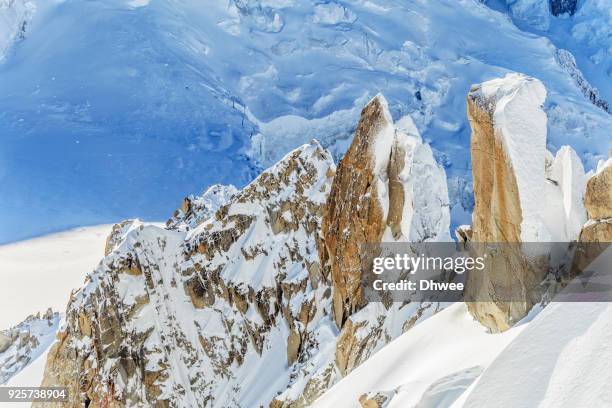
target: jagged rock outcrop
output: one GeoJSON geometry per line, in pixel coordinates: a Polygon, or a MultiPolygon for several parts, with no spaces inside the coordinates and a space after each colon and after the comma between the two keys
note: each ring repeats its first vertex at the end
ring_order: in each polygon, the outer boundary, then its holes
{"type": "Polygon", "coordinates": [[[144,406],[154,400],[157,406],[270,407],[306,407],[343,376],[398,335],[441,308],[438,303],[416,304],[349,303],[355,288],[347,249],[357,251],[360,243],[388,241],[450,241],[448,198],[444,170],[436,164],[431,152],[408,117],[393,124],[384,99],[379,95],[365,108],[354,143],[337,173],[330,155],[315,141],[290,153],[239,192],[216,186],[201,197],[189,197],[163,228],[131,220],[115,226],[107,242],[106,257],[88,277],[84,287],[70,297],[65,324],[49,353],[43,385],[68,387],[72,404],[94,407],[144,406]],[[215,191],[221,191],[221,200],[209,198],[215,191]],[[332,298],[336,299],[337,314],[332,311],[332,298]],[[370,231],[354,229],[353,222],[370,231]]]}
{"type": "Polygon", "coordinates": [[[0,332],[0,384],[4,384],[14,375],[23,369],[47,347],[51,341],[59,323],[59,314],[49,309],[45,313],[29,316],[21,323],[9,329],[0,332]]]}
{"type": "MultiPolygon", "coordinates": [[[[471,151],[472,155],[475,204],[471,229],[461,228],[455,232],[461,244],[466,245],[478,256],[486,256],[484,273],[470,273],[466,280],[465,298],[471,313],[484,325],[492,331],[504,331],[525,316],[535,303],[542,301],[545,284],[541,285],[549,272],[564,283],[568,273],[573,277],[578,272],[566,270],[572,265],[572,260],[567,258],[571,252],[569,243],[577,241],[585,232],[582,226],[587,219],[587,211],[596,211],[590,200],[605,201],[603,197],[588,197],[587,179],[581,160],[571,147],[563,146],[554,156],[546,150],[546,117],[541,107],[546,95],[544,87],[538,80],[518,74],[510,74],[505,77],[474,86],[468,97],[468,114],[472,129],[471,151]],[[483,243],[492,243],[488,249],[483,243]]],[[[594,231],[587,231],[595,240],[602,237],[594,231]]],[[[553,284],[549,297],[556,290],[553,284]]],[[[589,181],[594,185],[602,181],[589,181]]],[[[597,191],[606,191],[598,186],[597,191]]]]}
{"type": "Polygon", "coordinates": [[[381,163],[376,162],[376,147],[382,150],[381,155],[390,156],[394,135],[393,125],[384,100],[380,97],[375,97],[364,109],[352,143],[339,165],[332,187],[325,212],[322,229],[322,233],[325,247],[322,261],[324,265],[329,263],[334,286],[333,297],[335,321],[340,328],[348,316],[363,306],[363,299],[360,292],[362,261],[360,255],[360,244],[380,242],[385,228],[385,209],[379,199],[379,188],[386,188],[383,183],[378,183],[378,173],[386,171],[381,163]]]}
{"type": "Polygon", "coordinates": [[[612,158],[609,159],[600,165],[595,173],[589,179],[586,185],[585,204],[589,219],[594,220],[598,220],[612,218],[612,158]]]}
{"type": "MultiPolygon", "coordinates": [[[[546,116],[541,107],[546,95],[545,87],[538,80],[517,74],[509,74],[505,78],[493,80],[473,87],[468,96],[468,115],[472,128],[471,147],[475,202],[471,240],[476,243],[519,243],[545,241],[551,239],[543,218],[544,204],[540,194],[546,189],[545,166],[546,116]]],[[[540,300],[535,290],[548,271],[545,257],[528,258],[522,255],[521,245],[509,244],[499,246],[499,251],[490,254],[484,248],[477,251],[479,256],[487,255],[485,270],[481,273],[472,273],[467,277],[465,295],[470,312],[485,326],[494,331],[504,331],[527,314],[533,305],[540,300]]]]}
{"type": "Polygon", "coordinates": [[[580,242],[584,244],[574,260],[577,270],[581,271],[585,268],[605,250],[607,249],[612,241],[612,149],[611,151],[611,158],[604,162],[600,163],[595,173],[588,179],[584,200],[589,219],[583,226],[580,233],[580,242]]]}
{"type": "Polygon", "coordinates": [[[340,331],[326,347],[320,347],[317,356],[305,364],[291,387],[273,400],[272,407],[306,407],[340,378],[346,375],[390,341],[440,309],[440,305],[434,302],[405,305],[398,302],[385,305],[381,302],[368,303],[366,299],[360,299],[361,269],[368,261],[368,254],[360,250],[361,244],[376,244],[382,242],[398,242],[450,241],[449,228],[450,220],[445,171],[438,166],[428,145],[423,143],[415,126],[409,118],[404,118],[394,124],[389,113],[385,99],[379,94],[364,108],[353,142],[338,167],[325,210],[319,248],[323,273],[331,278],[334,306],[333,318],[340,331]]]}
{"type": "Polygon", "coordinates": [[[105,249],[104,253],[106,257],[107,256],[120,245],[130,232],[144,225],[140,220],[126,220],[113,225],[111,232],[107,238],[105,244],[105,249]]]}
{"type": "Polygon", "coordinates": [[[557,49],[555,52],[555,58],[559,66],[564,69],[580,89],[585,97],[594,105],[609,113],[612,113],[609,103],[601,96],[599,90],[590,84],[578,67],[574,56],[569,51],[562,49],[557,49]]]}
{"type": "MultiPolygon", "coordinates": [[[[580,237],[580,242],[591,243],[602,243],[602,248],[607,247],[612,240],[612,217],[599,220],[590,220],[583,226],[580,237]]],[[[593,259],[595,257],[589,257],[589,259],[593,259]]]]}
{"type": "Polygon", "coordinates": [[[390,400],[389,396],[382,393],[370,393],[368,394],[364,394],[360,396],[359,401],[361,408],[384,408],[390,400]]]}
{"type": "Polygon", "coordinates": [[[191,195],[184,198],[180,206],[166,223],[167,229],[186,231],[197,227],[199,224],[213,216],[216,211],[222,206],[228,203],[231,199],[238,191],[233,185],[225,185],[217,184],[208,188],[202,195],[198,196],[191,195]]]}
{"type": "Polygon", "coordinates": [[[333,302],[334,320],[341,329],[349,316],[364,306],[364,300],[361,291],[361,269],[372,261],[364,258],[372,255],[360,249],[363,244],[373,244],[383,241],[417,241],[450,240],[449,233],[448,195],[444,172],[438,167],[428,146],[423,144],[412,122],[407,118],[394,125],[385,99],[379,94],[364,108],[351,145],[339,165],[328,200],[322,226],[323,247],[321,264],[330,269],[333,282],[333,302]]]}
{"type": "MultiPolygon", "coordinates": [[[[294,151],[234,196],[209,219],[200,222],[189,233],[141,225],[111,240],[117,243],[95,271],[90,274],[84,287],[73,295],[68,306],[65,326],[49,353],[43,385],[69,387],[72,406],[85,404],[91,407],[142,406],[156,400],[156,406],[258,406],[269,401],[290,382],[292,372],[324,341],[312,329],[326,325],[320,321],[329,314],[330,289],[318,265],[316,241],[325,202],[335,169],[330,154],[314,142],[294,151]],[[272,388],[266,375],[252,377],[257,372],[274,372],[283,382],[272,388]],[[290,354],[283,357],[289,337],[291,346],[290,354]]],[[[116,227],[115,231],[126,231],[125,226],[116,227]]]]}

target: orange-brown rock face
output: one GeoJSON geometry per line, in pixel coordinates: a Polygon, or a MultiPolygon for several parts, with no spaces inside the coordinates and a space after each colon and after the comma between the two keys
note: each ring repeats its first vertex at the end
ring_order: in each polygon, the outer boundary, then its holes
{"type": "Polygon", "coordinates": [[[607,219],[597,220],[587,223],[583,228],[581,232],[580,239],[581,242],[594,242],[605,243],[609,244],[612,240],[612,217],[607,219]]]}
{"type": "MultiPolygon", "coordinates": [[[[431,148],[423,143],[413,122],[405,116],[394,125],[383,96],[377,96],[364,109],[351,146],[340,164],[331,187],[324,212],[318,249],[324,276],[332,276],[332,317],[341,331],[330,343],[332,353],[327,354],[329,359],[310,374],[298,398],[295,392],[277,396],[273,403],[274,407],[307,407],[331,384],[350,372],[396,336],[418,321],[426,310],[432,308],[427,313],[435,313],[435,306],[401,308],[401,303],[385,304],[378,302],[369,302],[361,296],[362,268],[367,268],[372,255],[362,250],[362,244],[376,244],[386,242],[450,241],[449,229],[450,219],[445,171],[435,162],[431,148]]],[[[288,362],[294,361],[296,348],[301,348],[297,334],[290,336],[287,343],[288,362]]],[[[325,355],[320,348],[317,359],[325,355]]]]}
{"type": "Polygon", "coordinates": [[[587,267],[591,262],[607,249],[612,241],[612,157],[603,163],[595,174],[588,180],[584,199],[586,208],[590,219],[582,228],[579,240],[586,244],[575,260],[575,264],[580,271],[587,267]]]}
{"type": "Polygon", "coordinates": [[[362,262],[360,248],[361,244],[379,242],[385,228],[385,214],[378,197],[378,184],[374,149],[377,139],[388,135],[392,130],[392,124],[386,110],[386,104],[381,97],[375,97],[364,109],[352,143],[338,167],[327,203],[322,226],[322,233],[325,248],[322,255],[323,264],[328,263],[331,268],[334,289],[333,296],[333,312],[336,323],[340,327],[349,315],[360,307],[363,301],[360,291],[361,268],[362,262]]]}
{"type": "Polygon", "coordinates": [[[585,205],[589,219],[596,220],[612,218],[612,158],[603,164],[601,169],[588,180],[585,196],[585,205]]]}
{"type": "MultiPolygon", "coordinates": [[[[541,109],[543,87],[539,81],[520,76],[513,76],[483,84],[472,89],[468,97],[468,117],[472,127],[471,148],[475,202],[471,238],[473,243],[519,243],[525,241],[525,237],[538,237],[530,231],[537,231],[538,218],[534,211],[533,200],[528,199],[533,193],[524,176],[533,177],[535,186],[540,181],[544,183],[545,116],[541,109]],[[531,144],[521,142],[522,135],[511,132],[516,123],[531,127],[534,132],[531,144]],[[541,172],[530,173],[529,165],[541,161],[541,172]],[[538,124],[536,120],[543,120],[544,127],[538,124]],[[511,116],[520,111],[524,116],[511,116]],[[517,104],[523,104],[519,110],[517,104]]],[[[469,310],[481,323],[492,331],[503,331],[526,315],[538,298],[534,291],[547,272],[547,264],[541,260],[527,261],[523,255],[519,245],[501,245],[496,253],[486,253],[486,269],[481,273],[472,273],[467,278],[465,295],[469,310]]],[[[482,256],[481,247],[473,244],[476,255],[482,256]]]]}
{"type": "Polygon", "coordinates": [[[333,285],[333,317],[338,327],[342,328],[348,317],[363,307],[366,303],[361,292],[362,268],[368,269],[372,262],[373,251],[364,251],[364,244],[376,245],[382,242],[405,242],[450,241],[449,228],[450,220],[446,177],[443,169],[438,166],[429,147],[423,143],[410,118],[404,118],[394,124],[384,98],[379,95],[370,101],[363,111],[351,145],[338,167],[327,202],[322,222],[321,263],[331,273],[333,285]]]}

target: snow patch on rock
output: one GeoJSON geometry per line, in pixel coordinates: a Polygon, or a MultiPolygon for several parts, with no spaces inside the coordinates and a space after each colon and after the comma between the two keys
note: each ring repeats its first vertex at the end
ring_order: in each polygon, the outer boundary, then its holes
{"type": "MultiPolygon", "coordinates": [[[[33,361],[40,357],[48,348],[55,339],[55,335],[59,327],[60,317],[58,313],[49,309],[41,317],[40,313],[30,316],[23,322],[7,330],[0,331],[0,384],[5,384],[15,375],[25,368],[33,361]]],[[[29,386],[34,386],[39,384],[29,384],[29,386]]]]}
{"type": "Polygon", "coordinates": [[[169,229],[181,231],[186,231],[194,228],[214,215],[217,210],[222,206],[228,203],[231,199],[238,191],[236,187],[232,185],[227,185],[215,184],[209,188],[199,196],[191,195],[185,198],[180,208],[176,210],[173,216],[165,223],[169,229]]]}
{"type": "Polygon", "coordinates": [[[398,178],[402,185],[404,202],[402,211],[401,224],[402,237],[394,237],[389,227],[384,231],[382,240],[388,242],[399,240],[409,242],[450,241],[450,219],[448,190],[445,171],[435,160],[431,147],[423,141],[412,119],[407,115],[394,124],[386,99],[381,95],[376,96],[383,109],[383,114],[386,124],[379,130],[373,148],[378,197],[383,211],[383,218],[388,219],[390,201],[389,192],[389,166],[394,151],[399,151],[403,156],[404,163],[398,178]]]}
{"type": "Polygon", "coordinates": [[[548,221],[547,226],[552,235],[551,240],[557,242],[577,241],[582,226],[587,220],[586,210],[583,204],[587,178],[581,160],[573,149],[569,146],[563,146],[557,153],[551,165],[546,171],[548,181],[553,183],[547,187],[547,191],[553,190],[557,191],[556,197],[546,197],[548,211],[542,211],[543,215],[548,221]],[[550,207],[558,205],[563,211],[555,217],[550,216],[556,212],[550,207]]]}

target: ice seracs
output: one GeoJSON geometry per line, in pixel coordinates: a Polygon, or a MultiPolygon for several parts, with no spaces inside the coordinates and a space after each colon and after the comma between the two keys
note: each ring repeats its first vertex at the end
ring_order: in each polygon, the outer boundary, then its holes
{"type": "Polygon", "coordinates": [[[23,0],[0,0],[0,63],[2,63],[14,42],[24,38],[30,21],[36,9],[36,5],[33,1],[23,0]]]}

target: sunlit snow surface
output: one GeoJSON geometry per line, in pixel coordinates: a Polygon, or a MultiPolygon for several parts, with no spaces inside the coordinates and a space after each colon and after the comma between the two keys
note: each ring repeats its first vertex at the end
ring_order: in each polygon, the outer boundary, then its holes
{"type": "MultiPolygon", "coordinates": [[[[555,61],[555,47],[547,38],[519,30],[507,15],[475,0],[404,1],[388,0],[363,0],[328,2],[300,0],[178,0],[126,1],[30,0],[27,16],[1,7],[2,37],[14,41],[0,67],[0,243],[76,225],[110,222],[133,216],[162,220],[172,213],[184,195],[197,192],[216,182],[241,186],[292,148],[316,137],[338,157],[346,147],[364,103],[378,92],[385,93],[395,120],[408,113],[448,173],[454,224],[468,222],[470,206],[469,126],[466,117],[466,96],[471,85],[517,70],[540,79],[547,88],[548,144],[553,153],[563,144],[572,145],[590,170],[609,150],[611,116],[588,102],[572,79],[555,61]],[[7,31],[24,27],[19,18],[27,20],[23,35],[7,31]]],[[[608,98],[611,94],[609,59],[604,55],[612,44],[605,24],[593,35],[574,35],[567,48],[576,54],[578,65],[587,64],[584,74],[608,98]],[[601,49],[599,64],[584,62],[601,49]]],[[[553,25],[556,45],[563,46],[561,30],[575,30],[570,21],[553,25]]],[[[584,9],[575,17],[588,21],[584,9]]]]}
{"type": "Polygon", "coordinates": [[[445,407],[457,408],[574,407],[608,407],[612,402],[612,390],[609,385],[612,380],[612,348],[609,337],[612,326],[612,305],[608,302],[568,302],[577,292],[576,287],[605,288],[608,295],[611,281],[609,271],[612,247],[605,252],[589,266],[594,272],[590,286],[579,278],[558,295],[556,299],[543,309],[539,306],[511,329],[501,334],[490,334],[470,315],[464,303],[455,303],[404,333],[366,361],[332,387],[315,402],[314,407],[353,408],[362,394],[387,396],[387,408],[422,408],[445,407]]]}
{"type": "Polygon", "coordinates": [[[5,245],[0,245],[0,311],[0,330],[7,329],[23,321],[28,315],[43,311],[50,307],[55,311],[64,312],[72,290],[81,287],[87,274],[97,265],[104,255],[105,241],[111,230],[111,225],[100,225],[100,226],[81,228],[5,245]]]}

